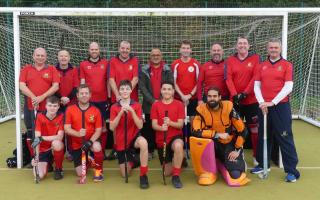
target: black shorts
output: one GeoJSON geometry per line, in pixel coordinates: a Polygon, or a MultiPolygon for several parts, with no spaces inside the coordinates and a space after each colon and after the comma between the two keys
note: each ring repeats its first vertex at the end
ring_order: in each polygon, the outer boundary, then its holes
{"type": "Polygon", "coordinates": [[[100,102],[89,102],[93,105],[98,108],[101,114],[101,116],[105,124],[105,120],[108,119],[109,115],[108,117],[108,113],[107,110],[109,105],[108,105],[107,101],[104,101],[100,102]]]}
{"type": "Polygon", "coordinates": [[[243,105],[242,104],[238,107],[235,106],[236,111],[240,114],[241,118],[245,120],[246,124],[256,124],[258,123],[258,119],[259,105],[258,103],[253,103],[255,104],[243,105]]]}
{"type": "Polygon", "coordinates": [[[187,107],[187,115],[190,116],[195,116],[196,114],[196,108],[198,104],[198,100],[196,99],[191,99],[189,102],[188,106],[187,107]]]}
{"type": "MultiPolygon", "coordinates": [[[[79,166],[81,166],[81,160],[82,152],[81,147],[80,149],[74,150],[71,151],[71,154],[73,158],[74,166],[75,168],[79,166]]],[[[87,160],[87,152],[86,154],[86,162],[87,160]]]]}
{"type": "MultiPolygon", "coordinates": [[[[181,139],[182,141],[182,136],[178,135],[178,136],[173,137],[171,141],[170,141],[166,147],[166,150],[165,163],[169,163],[172,162],[173,157],[174,153],[172,149],[172,146],[173,142],[177,139],[181,139]]],[[[163,148],[158,148],[158,155],[161,166],[163,162],[163,148]]]]}
{"type": "Polygon", "coordinates": [[[50,150],[43,152],[42,151],[39,155],[39,162],[44,162],[51,163],[53,160],[53,156],[51,148],[50,150]]]}
{"type": "Polygon", "coordinates": [[[140,135],[140,132],[132,141],[130,145],[129,145],[127,150],[119,151],[117,151],[118,165],[125,163],[126,158],[127,160],[127,162],[134,162],[139,161],[139,157],[136,155],[138,154],[140,150],[134,147],[134,145],[137,139],[140,135]]]}

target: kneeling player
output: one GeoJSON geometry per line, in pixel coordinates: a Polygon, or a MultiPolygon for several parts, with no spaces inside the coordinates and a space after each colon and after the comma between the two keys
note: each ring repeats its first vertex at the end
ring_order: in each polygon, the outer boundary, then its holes
{"type": "Polygon", "coordinates": [[[195,172],[199,177],[198,183],[201,185],[209,185],[214,183],[217,178],[217,167],[229,186],[239,186],[247,184],[250,180],[246,176],[245,172],[246,164],[243,157],[243,151],[242,147],[246,137],[247,131],[243,122],[234,109],[231,101],[221,101],[221,95],[218,88],[212,87],[207,91],[207,103],[199,105],[197,108],[197,114],[193,122],[193,137],[191,137],[190,145],[193,164],[195,172]]]}
{"type": "Polygon", "coordinates": [[[167,176],[172,175],[172,183],[175,188],[180,188],[183,186],[180,180],[181,165],[184,156],[183,149],[184,144],[182,138],[182,131],[185,114],[184,107],[183,103],[179,101],[174,99],[174,88],[173,83],[169,82],[163,82],[161,85],[161,93],[162,99],[161,101],[157,101],[152,105],[151,112],[152,126],[156,133],[156,143],[157,145],[159,158],[162,165],[165,164],[165,168],[164,173],[167,176]]]}
{"type": "Polygon", "coordinates": [[[115,141],[118,161],[120,168],[121,175],[127,179],[128,172],[130,174],[131,169],[135,167],[139,159],[135,159],[135,152],[140,151],[140,186],[143,190],[149,187],[147,174],[148,170],[148,144],[145,138],[141,136],[139,132],[143,125],[142,114],[142,109],[140,104],[130,99],[130,95],[132,92],[132,83],[128,80],[121,80],[119,87],[119,93],[122,99],[116,103],[112,105],[110,113],[110,129],[115,132],[115,141]]]}
{"type": "Polygon", "coordinates": [[[46,101],[46,112],[42,113],[38,113],[36,117],[35,132],[35,139],[32,144],[32,147],[37,149],[39,153],[32,161],[34,168],[33,172],[35,177],[41,179],[45,177],[47,173],[48,163],[51,163],[52,159],[54,160],[55,164],[55,168],[54,179],[58,180],[63,178],[62,164],[64,156],[64,146],[62,141],[64,133],[63,128],[63,114],[58,112],[60,102],[59,98],[53,96],[49,96],[46,101]]]}
{"type": "Polygon", "coordinates": [[[95,170],[93,178],[95,182],[103,181],[103,154],[101,145],[98,140],[101,134],[102,126],[102,120],[100,112],[96,107],[92,106],[89,102],[91,96],[91,92],[89,88],[86,84],[81,84],[77,90],[77,95],[78,103],[70,106],[66,110],[65,124],[64,127],[65,131],[71,138],[71,151],[77,175],[81,178],[79,183],[85,183],[86,171],[86,159],[89,149],[94,155],[94,166],[95,170]]]}

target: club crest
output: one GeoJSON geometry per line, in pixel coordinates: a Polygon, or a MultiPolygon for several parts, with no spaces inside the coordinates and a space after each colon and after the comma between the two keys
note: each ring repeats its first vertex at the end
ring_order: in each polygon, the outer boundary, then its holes
{"type": "Polygon", "coordinates": [[[102,63],[100,67],[102,68],[100,69],[104,69],[104,65],[102,63]]]}
{"type": "Polygon", "coordinates": [[[194,67],[193,66],[189,66],[188,69],[189,72],[194,72],[194,67]]]}
{"type": "Polygon", "coordinates": [[[48,73],[44,73],[43,76],[43,78],[48,79],[49,78],[49,74],[48,73]]]}
{"type": "Polygon", "coordinates": [[[94,122],[95,117],[93,116],[95,115],[90,115],[89,117],[89,121],[92,122],[94,122]]]}
{"type": "Polygon", "coordinates": [[[92,69],[92,66],[88,65],[90,66],[87,66],[87,69],[92,69]]]}
{"type": "Polygon", "coordinates": [[[278,66],[277,70],[280,71],[282,71],[282,66],[278,66]]]}
{"type": "Polygon", "coordinates": [[[129,69],[130,71],[134,68],[133,67],[132,65],[129,65],[129,69]]]}
{"type": "Polygon", "coordinates": [[[251,68],[253,65],[250,61],[247,66],[247,67],[251,68]]]}

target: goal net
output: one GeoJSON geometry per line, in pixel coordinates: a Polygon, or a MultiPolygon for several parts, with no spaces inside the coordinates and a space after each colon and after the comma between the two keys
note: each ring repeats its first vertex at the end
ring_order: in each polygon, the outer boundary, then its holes
{"type": "MultiPolygon", "coordinates": [[[[266,43],[270,38],[275,37],[284,40],[284,56],[294,64],[294,90],[291,96],[292,114],[319,123],[320,117],[320,44],[319,34],[320,12],[308,13],[292,13],[288,12],[270,13],[259,12],[233,9],[237,12],[228,12],[204,9],[203,10],[181,9],[178,13],[172,9],[159,9],[155,11],[132,12],[128,8],[121,12],[113,12],[112,8],[108,10],[83,14],[76,9],[66,9],[60,14],[59,9],[37,14],[37,9],[34,9],[35,15],[18,15],[19,34],[20,62],[21,67],[27,63],[32,63],[32,52],[37,47],[44,47],[48,54],[48,63],[56,64],[58,51],[63,48],[71,51],[72,63],[77,66],[81,60],[86,59],[89,42],[96,41],[100,44],[103,56],[109,58],[117,53],[118,45],[121,40],[127,40],[131,42],[133,51],[140,59],[141,64],[146,64],[150,50],[154,47],[160,48],[166,61],[170,63],[179,56],[179,42],[185,39],[191,40],[192,44],[193,56],[202,63],[210,59],[209,50],[212,43],[217,42],[221,43],[225,52],[225,58],[233,53],[237,37],[243,35],[247,36],[251,45],[251,50],[261,55],[264,60],[266,56],[266,43]],[[286,16],[289,23],[284,24],[286,16]]],[[[0,122],[15,115],[15,80],[14,37],[16,33],[13,28],[13,12],[0,13],[0,42],[1,46],[0,53],[0,122]]]]}

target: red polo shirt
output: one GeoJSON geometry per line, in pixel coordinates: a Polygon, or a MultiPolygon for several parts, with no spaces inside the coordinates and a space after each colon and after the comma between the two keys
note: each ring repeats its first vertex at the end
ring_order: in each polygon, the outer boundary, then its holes
{"type": "MultiPolygon", "coordinates": [[[[265,102],[271,102],[277,95],[280,92],[284,85],[286,81],[293,81],[293,64],[282,58],[281,59],[273,63],[268,59],[262,63],[261,64],[256,76],[256,81],[261,81],[261,92],[265,102]]],[[[289,96],[288,96],[283,99],[279,102],[288,102],[289,100],[289,96]]]]}
{"type": "Polygon", "coordinates": [[[229,96],[229,92],[226,84],[225,77],[225,62],[222,60],[221,62],[217,63],[212,60],[210,60],[204,64],[201,68],[198,80],[197,87],[197,95],[198,101],[202,100],[203,95],[202,92],[204,88],[204,95],[206,95],[209,88],[214,86],[220,89],[222,98],[223,97],[225,97],[229,96]]]}
{"type": "Polygon", "coordinates": [[[256,103],[257,101],[255,97],[253,89],[255,76],[254,73],[260,62],[260,56],[256,54],[250,53],[249,54],[244,60],[240,60],[237,55],[237,54],[231,56],[227,59],[226,64],[227,71],[226,82],[228,88],[231,96],[232,97],[242,92],[243,92],[247,93],[247,97],[241,101],[241,105],[242,104],[246,105],[256,103]]]}
{"type": "MultiPolygon", "coordinates": [[[[125,117],[123,113],[119,122],[119,123],[114,132],[116,137],[115,142],[116,146],[115,147],[117,151],[121,151],[125,150],[125,129],[124,131],[125,117]]],[[[133,120],[133,118],[131,112],[127,112],[127,148],[131,146],[130,145],[137,136],[140,130],[135,124],[133,120]]],[[[111,106],[110,117],[110,121],[113,121],[116,117],[122,108],[119,102],[117,102],[111,106]]],[[[130,105],[133,109],[139,118],[142,119],[142,108],[140,104],[134,101],[130,101],[130,105]]]]}
{"type": "MultiPolygon", "coordinates": [[[[191,58],[189,62],[183,62],[180,57],[180,59],[175,60],[172,64],[172,71],[176,81],[176,83],[179,87],[181,91],[184,95],[187,95],[191,93],[193,89],[197,84],[198,77],[200,70],[200,64],[196,59],[192,58],[191,58]]],[[[179,95],[176,94],[176,99],[180,99],[179,95]]],[[[193,99],[197,99],[196,95],[195,94],[192,98],[193,99]]]]}
{"type": "MultiPolygon", "coordinates": [[[[33,65],[29,64],[23,67],[20,73],[20,78],[19,82],[25,83],[26,85],[31,91],[35,96],[39,96],[43,94],[50,89],[53,83],[60,83],[60,79],[57,71],[55,67],[50,65],[45,66],[45,67],[40,70],[37,70],[33,65]]],[[[40,104],[38,110],[43,111],[45,111],[45,108],[46,100],[43,100],[40,104]]],[[[27,97],[28,110],[33,110],[33,108],[31,98],[27,97]]]]}
{"type": "Polygon", "coordinates": [[[158,68],[155,68],[151,63],[150,66],[150,78],[152,90],[153,95],[154,99],[155,99],[159,100],[160,98],[161,83],[162,79],[162,74],[164,62],[162,62],[158,68]]]}
{"type": "MultiPolygon", "coordinates": [[[[185,114],[184,105],[181,101],[177,100],[172,100],[174,101],[169,104],[165,104],[161,101],[156,101],[158,102],[153,103],[151,110],[150,118],[153,120],[154,119],[158,120],[158,125],[161,126],[164,124],[165,111],[168,111],[168,116],[172,122],[177,122],[179,118],[180,119],[184,119],[185,118],[185,114]]],[[[174,137],[180,135],[182,136],[182,130],[171,127],[169,127],[167,133],[166,143],[168,144],[172,139],[174,137]]],[[[157,148],[161,148],[163,147],[164,137],[164,132],[160,131],[156,131],[156,140],[157,148]]]]}
{"type": "Polygon", "coordinates": [[[60,79],[60,83],[58,92],[61,97],[69,97],[70,99],[69,105],[76,102],[76,98],[75,97],[71,99],[71,94],[74,89],[78,87],[80,82],[79,81],[78,70],[79,72],[78,68],[74,67],[70,64],[69,65],[67,69],[61,69],[58,64],[56,67],[59,74],[60,79]]]}
{"type": "MultiPolygon", "coordinates": [[[[130,57],[127,61],[123,62],[119,57],[120,56],[117,56],[110,59],[109,68],[109,78],[114,78],[115,81],[118,89],[121,80],[128,80],[132,81],[133,77],[138,77],[139,73],[139,61],[137,57],[130,57]]],[[[138,89],[139,88],[135,87],[131,94],[130,98],[136,101],[138,101],[138,89]]],[[[111,100],[112,102],[116,102],[116,98],[114,94],[112,92],[111,100]]]]}
{"type": "MultiPolygon", "coordinates": [[[[36,118],[35,131],[36,131],[40,132],[41,136],[54,136],[58,134],[58,131],[62,131],[64,130],[63,125],[63,119],[64,117],[62,113],[58,113],[55,118],[51,119],[47,118],[46,113],[39,113],[36,118]]],[[[39,152],[44,152],[50,150],[52,141],[42,141],[40,144],[39,152]]]]}
{"type": "Polygon", "coordinates": [[[105,59],[99,59],[98,62],[92,62],[89,60],[85,60],[80,63],[80,79],[85,79],[85,83],[89,86],[92,94],[90,101],[95,102],[99,102],[106,101],[107,99],[107,81],[108,61],[105,59]]]}

